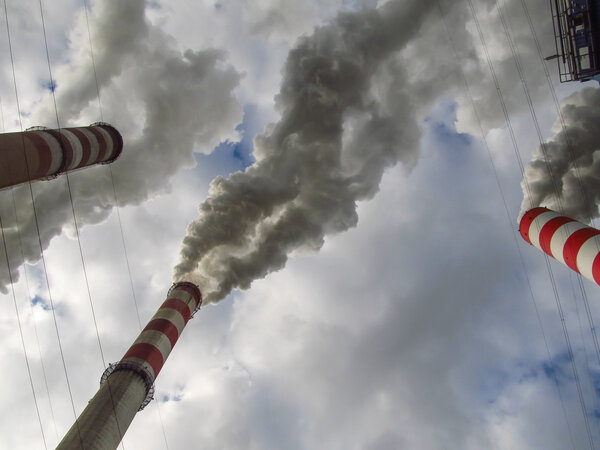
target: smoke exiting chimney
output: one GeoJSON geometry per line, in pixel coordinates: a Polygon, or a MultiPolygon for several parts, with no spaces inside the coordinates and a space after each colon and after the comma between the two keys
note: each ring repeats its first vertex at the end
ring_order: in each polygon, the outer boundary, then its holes
{"type": "Polygon", "coordinates": [[[598,125],[600,118],[600,88],[586,88],[564,99],[561,109],[562,122],[555,125],[559,132],[534,152],[524,174],[524,178],[521,184],[524,196],[521,207],[521,216],[526,210],[543,205],[562,211],[569,216],[579,220],[587,221],[599,215],[598,204],[600,200],[600,159],[597,155],[600,148],[600,129],[598,125]]]}
{"type": "Polygon", "coordinates": [[[524,240],[595,283],[600,285],[600,236],[600,231],[568,217],[559,214],[547,208],[537,207],[526,212],[520,222],[520,232],[524,240]]]}
{"type": "Polygon", "coordinates": [[[415,119],[412,87],[407,84],[399,64],[389,73],[386,65],[413,39],[435,3],[412,0],[386,3],[380,8],[340,14],[328,25],[316,28],[311,36],[302,36],[289,54],[283,72],[283,82],[274,102],[281,115],[280,120],[267,126],[254,140],[256,163],[243,172],[234,173],[227,179],[218,176],[211,184],[209,196],[199,207],[200,217],[189,225],[182,244],[180,260],[174,270],[174,280],[191,279],[201,285],[207,303],[217,303],[234,288],[245,289],[255,280],[284,267],[290,254],[299,249],[320,249],[326,236],[344,231],[358,224],[357,201],[373,198],[386,168],[400,162],[410,169],[416,164],[420,131],[415,119]],[[389,84],[379,79],[384,74],[392,80],[389,84]]]}
{"type": "Polygon", "coordinates": [[[138,410],[143,409],[153,397],[155,380],[188,321],[202,303],[202,294],[196,285],[188,282],[180,282],[174,284],[169,291],[165,301],[123,357],[120,362],[110,365],[103,375],[101,381],[101,387],[60,443],[57,448],[63,450],[79,448],[108,449],[116,449],[138,410]]]}
{"type": "Polygon", "coordinates": [[[123,140],[119,132],[109,124],[103,123],[98,123],[88,127],[53,129],[36,128],[24,132],[0,134],[0,189],[6,188],[30,181],[53,178],[65,172],[96,164],[105,164],[110,163],[117,159],[123,150],[123,140]]]}

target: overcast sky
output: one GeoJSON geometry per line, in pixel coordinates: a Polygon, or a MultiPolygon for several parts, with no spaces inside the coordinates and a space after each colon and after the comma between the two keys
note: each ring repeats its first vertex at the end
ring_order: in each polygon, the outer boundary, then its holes
{"type": "Polygon", "coordinates": [[[54,448],[96,391],[105,365],[119,360],[164,299],[174,277],[199,282],[209,303],[191,320],[157,380],[155,400],[135,418],[124,439],[123,448],[292,449],[582,449],[600,446],[600,356],[590,327],[600,321],[600,289],[552,260],[550,276],[543,254],[520,239],[517,220],[522,205],[558,206],[583,220],[597,215],[597,130],[600,96],[597,82],[559,84],[556,61],[540,61],[555,52],[551,15],[547,0],[472,0],[477,24],[468,0],[306,0],[88,1],[89,37],[83,0],[60,0],[43,5],[52,74],[50,78],[38,0],[6,0],[20,113],[17,109],[5,14],[0,14],[0,92],[3,131],[10,132],[33,126],[78,126],[106,120],[123,133],[125,149],[111,171],[105,165],[70,174],[72,207],[65,177],[0,192],[0,212],[6,244],[0,259],[0,399],[0,448],[54,448]],[[555,199],[539,161],[540,134],[565,185],[562,199],[555,199]],[[575,163],[565,156],[565,127],[577,136],[575,163]],[[519,157],[526,166],[533,193],[524,202],[519,157]],[[588,190],[588,201],[581,201],[574,166],[588,190]],[[497,79],[515,139],[511,135],[493,78],[497,79]],[[21,341],[15,304],[18,309],[27,357],[21,341]]]}

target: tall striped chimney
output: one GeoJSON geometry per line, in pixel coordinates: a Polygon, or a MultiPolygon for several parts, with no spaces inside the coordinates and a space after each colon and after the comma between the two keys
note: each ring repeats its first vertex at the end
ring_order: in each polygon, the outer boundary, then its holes
{"type": "Polygon", "coordinates": [[[0,134],[0,189],[16,185],[30,181],[53,178],[65,172],[96,164],[105,164],[110,163],[117,159],[123,150],[123,140],[119,132],[109,124],[103,123],[97,123],[87,127],[52,129],[36,128],[21,132],[0,134]]]}
{"type": "Polygon", "coordinates": [[[595,283],[600,285],[600,231],[575,220],[543,207],[537,207],[526,212],[521,219],[519,230],[524,240],[531,244],[595,283]]]}
{"type": "Polygon", "coordinates": [[[138,410],[143,409],[152,399],[154,391],[154,382],[157,376],[188,321],[202,303],[202,295],[197,286],[188,282],[178,282],[171,287],[165,301],[120,361],[110,365],[101,378],[101,387],[59,444],[57,449],[86,449],[111,450],[116,449],[138,410]]]}

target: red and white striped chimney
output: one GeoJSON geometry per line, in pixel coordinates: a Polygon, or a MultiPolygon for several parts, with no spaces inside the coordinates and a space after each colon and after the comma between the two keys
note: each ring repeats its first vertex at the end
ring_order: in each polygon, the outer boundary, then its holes
{"type": "Polygon", "coordinates": [[[119,364],[135,365],[147,372],[153,382],[157,376],[188,321],[201,303],[201,294],[197,286],[188,282],[178,282],[169,291],[165,301],[123,357],[119,364]]]}
{"type": "Polygon", "coordinates": [[[0,189],[16,185],[30,181],[53,178],[65,172],[96,164],[105,164],[110,163],[117,159],[123,150],[123,140],[119,132],[109,124],[103,123],[98,123],[87,127],[52,129],[36,128],[21,132],[0,134],[0,189]]]}
{"type": "Polygon", "coordinates": [[[536,247],[590,280],[600,285],[600,231],[575,220],[543,207],[537,207],[526,212],[521,219],[519,230],[524,240],[536,247]]]}
{"type": "Polygon", "coordinates": [[[196,310],[202,305],[202,295],[197,286],[188,282],[178,282],[173,285],[168,293],[167,298],[129,349],[118,363],[110,365],[101,378],[101,387],[60,443],[56,449],[92,449],[112,450],[117,448],[124,434],[138,411],[144,408],[153,397],[155,380],[187,323],[196,310]]]}

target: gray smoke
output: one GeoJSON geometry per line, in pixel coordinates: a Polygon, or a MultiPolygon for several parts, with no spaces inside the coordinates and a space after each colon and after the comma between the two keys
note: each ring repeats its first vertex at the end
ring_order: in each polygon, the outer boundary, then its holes
{"type": "Polygon", "coordinates": [[[600,118],[600,88],[590,87],[572,95],[565,100],[561,109],[566,126],[545,144],[545,153],[541,146],[535,151],[532,159],[525,171],[524,179],[521,184],[524,194],[520,216],[529,209],[538,206],[545,206],[584,222],[599,216],[598,203],[600,199],[600,129],[598,125],[600,118]]]}
{"type": "MultiPolygon", "coordinates": [[[[239,85],[240,75],[231,67],[224,64],[222,52],[213,49],[179,52],[170,38],[146,19],[144,0],[129,0],[125,2],[99,2],[91,21],[96,66],[101,95],[104,119],[116,126],[123,135],[125,144],[122,156],[111,166],[120,206],[139,203],[168,188],[169,180],[181,168],[195,166],[194,152],[209,153],[220,141],[237,138],[233,128],[241,121],[243,111],[231,92],[239,85]]],[[[57,89],[56,93],[57,107],[61,126],[89,124],[98,120],[97,93],[86,34],[77,38],[81,48],[71,48],[75,61],[63,70],[56,70],[57,89]]],[[[0,192],[0,212],[3,217],[13,279],[17,279],[19,266],[25,261],[37,261],[40,256],[40,245],[32,207],[28,187],[22,186],[14,190],[19,207],[17,227],[10,191],[0,192]],[[23,255],[19,247],[22,242],[23,255]]],[[[104,221],[116,204],[108,167],[97,167],[71,174],[71,184],[78,224],[82,225],[104,221]]],[[[54,236],[73,229],[73,216],[64,177],[52,181],[33,184],[42,247],[46,248],[54,236]]],[[[50,96],[34,115],[33,124],[57,127],[54,105],[50,96]]],[[[0,290],[9,282],[7,267],[0,267],[0,290]]],[[[0,264],[6,264],[3,256],[0,264]]]]}
{"type": "Polygon", "coordinates": [[[320,249],[326,235],[343,231],[357,224],[356,201],[372,197],[376,193],[385,168],[402,161],[409,169],[416,163],[420,133],[415,118],[410,85],[406,82],[403,68],[392,59],[418,32],[430,9],[430,2],[405,1],[388,3],[380,9],[366,9],[353,13],[342,13],[329,25],[316,28],[311,36],[301,38],[289,55],[284,68],[282,87],[275,100],[282,119],[267,126],[264,133],[255,138],[255,155],[258,161],[244,173],[237,173],[226,179],[219,177],[212,182],[208,198],[200,206],[200,218],[189,225],[182,245],[180,262],[174,270],[174,280],[188,279],[199,283],[208,302],[218,302],[234,288],[248,288],[252,281],[285,266],[289,254],[295,250],[320,249]]]}
{"type": "MultiPolygon", "coordinates": [[[[457,100],[458,130],[479,134],[467,96],[462,91],[461,68],[469,80],[479,115],[487,128],[502,127],[503,117],[477,40],[466,3],[441,1],[457,52],[452,51],[435,2],[411,2],[389,2],[380,9],[342,14],[329,25],[317,29],[312,36],[301,39],[288,58],[281,90],[276,102],[282,118],[255,141],[257,164],[245,173],[214,181],[209,199],[201,206],[201,217],[185,242],[178,277],[188,272],[226,280],[233,286],[247,286],[256,275],[261,276],[285,263],[286,255],[296,248],[319,248],[326,234],[338,232],[356,224],[355,201],[374,196],[384,169],[400,161],[409,170],[417,161],[418,125],[433,103],[449,93],[457,100]],[[259,260],[269,257],[274,260],[250,267],[253,255],[259,260]]],[[[220,141],[237,138],[234,128],[241,120],[242,111],[232,95],[241,75],[224,64],[224,56],[217,50],[179,52],[170,38],[146,19],[143,0],[123,2],[98,1],[90,18],[104,117],[124,134],[126,146],[122,157],[112,166],[120,205],[138,203],[168,188],[169,178],[183,167],[194,166],[193,152],[210,152],[220,141]]],[[[53,67],[58,87],[56,93],[61,126],[80,125],[99,120],[95,85],[84,22],[82,16],[71,38],[73,46],[63,69],[53,67]]],[[[102,166],[73,174],[72,181],[76,211],[80,225],[99,222],[105,219],[115,204],[108,170],[102,166]]],[[[72,215],[63,176],[55,181],[34,184],[42,244],[46,248],[52,237],[72,229],[72,215]]],[[[19,221],[26,258],[19,256],[17,229],[8,192],[0,192],[0,212],[5,222],[13,275],[24,260],[35,261],[39,258],[39,246],[31,208],[19,208],[19,221]]],[[[508,108],[514,114],[525,108],[520,87],[509,52],[491,52],[508,108]]],[[[57,126],[53,104],[50,98],[37,109],[28,125],[57,126]]],[[[494,9],[478,8],[483,27],[494,36],[501,36],[494,9]]],[[[514,35],[523,53],[522,61],[535,60],[536,53],[525,32],[514,35]]],[[[516,30],[527,29],[518,1],[505,6],[516,30]]],[[[248,27],[267,35],[277,31],[269,22],[252,16],[248,27]],[[254,27],[261,22],[266,28],[254,27]]],[[[547,41],[552,44],[551,17],[534,17],[547,41]]],[[[536,63],[527,72],[535,81],[544,76],[536,63]]],[[[29,192],[17,188],[18,205],[26,205],[29,192]]],[[[540,99],[539,83],[531,83],[534,102],[540,99]]],[[[7,284],[6,271],[0,266],[0,286],[7,284]]],[[[531,8],[545,8],[544,0],[532,0],[531,8]]]]}

